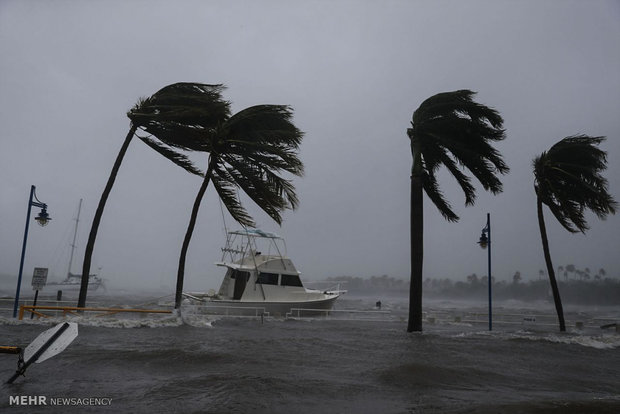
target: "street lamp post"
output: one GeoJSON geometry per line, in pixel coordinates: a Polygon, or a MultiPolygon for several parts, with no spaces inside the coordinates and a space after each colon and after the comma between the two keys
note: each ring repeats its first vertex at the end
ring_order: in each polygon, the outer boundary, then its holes
{"type": "Polygon", "coordinates": [[[35,219],[40,226],[46,226],[51,219],[47,211],[47,205],[39,201],[35,192],[36,188],[33,184],[31,188],[27,212],[27,216],[23,241],[20,264],[17,286],[14,305],[13,318],[17,317],[18,306],[23,270],[29,225],[31,211],[31,207],[36,207],[41,208],[41,210],[35,219]]]}
{"type": "Polygon", "coordinates": [[[488,248],[488,309],[489,331],[493,330],[492,329],[492,287],[491,264],[491,232],[490,215],[491,214],[487,213],[487,221],[486,225],[483,229],[479,241],[480,246],[484,249],[488,248]]]}

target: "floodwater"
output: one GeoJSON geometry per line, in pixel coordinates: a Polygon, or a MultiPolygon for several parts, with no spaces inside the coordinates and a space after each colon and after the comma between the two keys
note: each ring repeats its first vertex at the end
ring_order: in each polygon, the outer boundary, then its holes
{"type": "MultiPolygon", "coordinates": [[[[406,298],[382,298],[384,314],[373,311],[375,298],[346,296],[338,301],[337,309],[364,311],[355,313],[335,312],[327,318],[238,318],[203,315],[188,307],[180,315],[149,315],[140,317],[127,315],[71,317],[79,326],[79,336],[64,352],[42,363],[33,365],[13,384],[0,384],[0,411],[12,413],[70,413],[75,412],[152,413],[542,413],[620,413],[620,333],[597,326],[601,321],[620,320],[620,308],[582,309],[567,315],[569,333],[558,333],[550,306],[541,310],[513,303],[498,307],[493,331],[489,332],[484,307],[446,302],[428,303],[424,333],[406,334],[406,298]],[[16,405],[15,396],[45,396],[46,405],[16,405]],[[576,319],[585,320],[583,329],[575,329],[576,319]]],[[[8,313],[0,314],[0,345],[28,345],[37,335],[64,319],[16,321],[8,313]]],[[[3,383],[16,371],[16,355],[0,355],[0,375],[3,383]]],[[[108,296],[100,300],[109,305],[124,303],[127,298],[108,296]]]]}

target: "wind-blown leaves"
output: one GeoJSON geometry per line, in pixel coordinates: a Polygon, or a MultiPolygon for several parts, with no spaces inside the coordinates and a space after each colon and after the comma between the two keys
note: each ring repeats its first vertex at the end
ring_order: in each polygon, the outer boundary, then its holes
{"type": "Polygon", "coordinates": [[[235,221],[244,226],[254,227],[255,224],[252,218],[245,209],[238,198],[238,186],[235,181],[225,169],[215,163],[211,176],[211,180],[222,202],[235,221]]]}
{"type": "Polygon", "coordinates": [[[205,139],[214,133],[218,125],[226,120],[230,114],[230,103],[222,99],[221,93],[224,89],[223,85],[213,85],[194,83],[175,83],[161,89],[150,97],[140,100],[127,114],[132,124],[170,146],[186,150],[204,150],[205,139]]]}
{"type": "Polygon", "coordinates": [[[597,147],[606,137],[592,137],[585,135],[574,135],[563,139],[534,159],[533,163],[536,193],[543,203],[547,205],[558,221],[569,232],[585,232],[589,227],[585,218],[585,211],[588,209],[604,220],[608,214],[614,214],[618,205],[608,191],[608,181],[600,174],[606,169],[607,161],[607,153],[597,147]]]}
{"type": "Polygon", "coordinates": [[[459,91],[440,93],[425,100],[413,114],[411,126],[407,131],[410,138],[413,152],[419,151],[421,155],[419,164],[413,166],[412,174],[418,174],[423,177],[424,191],[446,219],[450,221],[458,221],[458,217],[440,192],[435,173],[440,166],[445,166],[454,177],[464,193],[466,206],[475,203],[476,192],[470,178],[463,172],[468,169],[486,190],[496,194],[502,191],[502,184],[497,175],[506,173],[510,170],[503,160],[501,154],[492,146],[490,142],[503,140],[505,136],[502,117],[496,110],[477,103],[472,100],[475,93],[468,90],[459,91]]]}
{"type": "MultiPolygon", "coordinates": [[[[281,105],[257,105],[245,109],[226,120],[221,126],[212,143],[212,156],[218,166],[216,170],[220,180],[228,180],[230,185],[241,189],[262,209],[280,225],[282,221],[281,212],[288,208],[295,209],[299,205],[293,184],[280,175],[283,171],[298,176],[303,175],[303,165],[297,155],[303,134],[292,122],[292,111],[290,107],[281,105]]],[[[228,209],[234,217],[238,214],[243,217],[240,208],[241,204],[237,198],[227,197],[233,204],[228,209]]],[[[224,192],[224,185],[220,181],[220,189],[224,192]]]]}
{"type": "Polygon", "coordinates": [[[299,176],[303,175],[303,165],[297,154],[304,134],[292,122],[293,110],[287,105],[258,105],[247,108],[231,116],[230,103],[222,98],[221,94],[225,87],[219,84],[176,83],[163,88],[148,98],[140,100],[127,114],[133,125],[149,134],[145,137],[139,136],[142,141],[179,166],[195,174],[201,174],[188,158],[172,149],[209,152],[215,166],[211,179],[224,204],[234,218],[244,225],[254,225],[253,221],[243,207],[237,195],[240,188],[260,207],[279,224],[282,220],[281,212],[287,208],[295,209],[299,203],[292,182],[280,176],[284,172],[299,176]],[[155,136],[163,145],[150,137],[155,136]]]}
{"type": "Polygon", "coordinates": [[[136,136],[144,142],[150,147],[177,165],[189,172],[196,175],[202,176],[204,174],[196,167],[195,167],[188,157],[173,150],[149,137],[140,136],[136,134],[136,136]]]}

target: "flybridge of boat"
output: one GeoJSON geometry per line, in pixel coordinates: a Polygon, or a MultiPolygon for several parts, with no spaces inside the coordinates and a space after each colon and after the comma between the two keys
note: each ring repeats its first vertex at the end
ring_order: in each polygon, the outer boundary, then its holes
{"type": "Polygon", "coordinates": [[[253,258],[263,257],[263,259],[270,258],[283,258],[287,256],[287,251],[286,244],[283,238],[273,233],[263,231],[259,229],[246,229],[228,232],[225,247],[221,248],[223,254],[221,261],[215,264],[222,266],[230,265],[248,257],[253,258]],[[261,251],[266,249],[266,252],[261,251]]]}

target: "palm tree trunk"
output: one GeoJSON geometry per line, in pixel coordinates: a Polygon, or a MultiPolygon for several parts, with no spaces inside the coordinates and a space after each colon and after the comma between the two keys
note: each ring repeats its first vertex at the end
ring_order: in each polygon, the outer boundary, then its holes
{"type": "Polygon", "coordinates": [[[562,304],[558,286],[555,275],[555,272],[553,267],[549,250],[549,246],[543,214],[542,201],[537,195],[537,205],[538,219],[542,242],[545,261],[550,282],[552,289],[555,306],[559,321],[560,331],[562,332],[566,331],[565,323],[562,304]]]}
{"type": "Polygon", "coordinates": [[[183,243],[179,261],[176,290],[175,299],[175,309],[177,309],[181,306],[186,256],[195,226],[200,205],[209,183],[213,167],[214,159],[211,159],[209,163],[207,171],[205,173],[204,179],[195,199],[188,226],[183,243]]]}
{"type": "Polygon", "coordinates": [[[93,251],[98,230],[103,213],[104,208],[119,170],[121,164],[130,143],[136,131],[137,127],[132,125],[118,154],[114,164],[107,183],[101,196],[93,221],[86,246],[84,257],[81,284],[77,307],[85,307],[89,281],[89,275],[93,251]]]}
{"type": "Polygon", "coordinates": [[[415,331],[422,332],[422,291],[423,277],[422,273],[423,267],[423,190],[422,175],[416,174],[411,177],[411,205],[410,215],[411,269],[409,317],[407,332],[415,331]]]}

